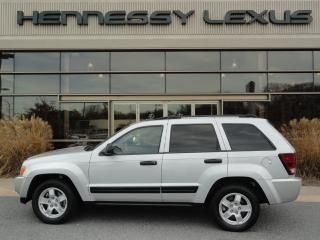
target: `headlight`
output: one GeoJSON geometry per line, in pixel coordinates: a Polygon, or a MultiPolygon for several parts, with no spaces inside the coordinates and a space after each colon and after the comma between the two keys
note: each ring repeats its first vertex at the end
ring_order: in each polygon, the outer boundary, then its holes
{"type": "Polygon", "coordinates": [[[19,176],[23,176],[24,172],[25,174],[26,168],[27,167],[22,166],[20,170],[19,176]]]}

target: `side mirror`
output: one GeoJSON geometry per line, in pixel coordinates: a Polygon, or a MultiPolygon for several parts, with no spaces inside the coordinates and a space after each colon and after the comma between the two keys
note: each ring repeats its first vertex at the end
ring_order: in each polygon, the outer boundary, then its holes
{"type": "Polygon", "coordinates": [[[107,145],[105,149],[101,152],[100,151],[99,156],[111,156],[115,154],[115,150],[117,150],[121,152],[121,149],[119,147],[115,146],[114,147],[111,143],[107,145]]]}

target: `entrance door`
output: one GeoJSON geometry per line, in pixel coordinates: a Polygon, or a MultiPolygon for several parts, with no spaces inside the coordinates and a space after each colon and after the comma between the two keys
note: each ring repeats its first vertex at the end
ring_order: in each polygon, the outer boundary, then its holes
{"type": "Polygon", "coordinates": [[[167,101],[155,102],[157,101],[143,102],[126,102],[116,101],[112,103],[112,133],[118,132],[118,131],[132,123],[145,120],[159,118],[169,116],[211,116],[218,115],[219,111],[219,106],[218,102],[198,102],[180,101],[182,102],[167,101]]]}

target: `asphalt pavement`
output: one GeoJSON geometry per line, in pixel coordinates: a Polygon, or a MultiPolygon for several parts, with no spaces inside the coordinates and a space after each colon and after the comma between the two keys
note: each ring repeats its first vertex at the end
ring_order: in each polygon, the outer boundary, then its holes
{"type": "Polygon", "coordinates": [[[298,202],[271,206],[263,205],[261,209],[261,215],[256,225],[247,232],[239,233],[233,233],[222,231],[214,224],[209,216],[204,209],[195,207],[151,206],[93,206],[81,208],[78,215],[66,224],[60,225],[48,225],[41,223],[34,215],[30,203],[26,205],[20,204],[18,197],[4,196],[0,196],[0,240],[44,240],[55,240],[59,239],[70,240],[94,240],[131,239],[148,240],[181,239],[185,240],[189,239],[196,240],[208,239],[225,240],[249,240],[253,239],[266,240],[264,239],[281,240],[297,239],[306,240],[316,240],[320,239],[320,203],[316,202],[311,203],[305,202],[298,202]]]}

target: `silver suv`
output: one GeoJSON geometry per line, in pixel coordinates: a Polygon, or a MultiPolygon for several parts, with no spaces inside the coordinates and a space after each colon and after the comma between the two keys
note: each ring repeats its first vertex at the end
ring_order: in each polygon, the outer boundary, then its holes
{"type": "Polygon", "coordinates": [[[204,205],[220,227],[230,231],[243,231],[253,225],[258,218],[260,203],[274,204],[294,201],[299,193],[301,180],[295,177],[296,162],[294,149],[281,134],[264,119],[238,116],[240,117],[193,117],[171,118],[140,122],[129,126],[94,148],[83,146],[58,150],[31,157],[23,163],[20,176],[16,178],[15,186],[23,204],[32,199],[32,207],[37,217],[45,223],[55,224],[64,222],[74,213],[80,202],[118,203],[163,203],[204,205]]]}

